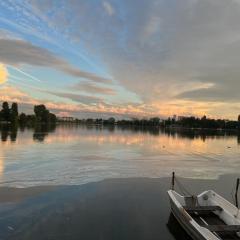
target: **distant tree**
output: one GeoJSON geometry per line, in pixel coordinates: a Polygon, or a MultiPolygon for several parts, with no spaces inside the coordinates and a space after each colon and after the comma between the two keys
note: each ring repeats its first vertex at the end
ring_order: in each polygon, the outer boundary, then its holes
{"type": "Polygon", "coordinates": [[[16,103],[12,103],[11,112],[18,116],[18,104],[16,103]]]}
{"type": "Polygon", "coordinates": [[[16,103],[12,103],[10,114],[10,119],[12,123],[17,123],[18,119],[18,104],[16,103]]]}
{"type": "Polygon", "coordinates": [[[2,107],[2,119],[5,121],[10,121],[10,111],[8,102],[3,102],[2,107]]]}
{"type": "Polygon", "coordinates": [[[19,116],[19,120],[20,124],[26,124],[27,122],[27,117],[25,113],[21,113],[19,116]]]}
{"type": "Polygon", "coordinates": [[[86,124],[94,124],[94,119],[90,118],[86,119],[86,124]]]}
{"type": "Polygon", "coordinates": [[[111,124],[115,124],[115,118],[111,117],[108,119],[108,123],[111,124]]]}
{"type": "Polygon", "coordinates": [[[38,105],[34,106],[34,112],[36,116],[37,120],[37,121],[42,122],[44,117],[45,114],[46,116],[46,112],[47,110],[45,106],[46,105],[38,105]]]}
{"type": "Polygon", "coordinates": [[[42,116],[42,122],[46,123],[50,122],[50,114],[49,110],[45,109],[47,110],[43,111],[42,116]]]}
{"type": "Polygon", "coordinates": [[[150,125],[157,126],[159,126],[160,122],[160,118],[156,117],[152,118],[150,118],[149,123],[150,121],[150,125]]]}
{"type": "Polygon", "coordinates": [[[57,118],[55,114],[49,113],[49,119],[47,119],[51,122],[49,123],[56,123],[57,122],[57,118]]]}
{"type": "Polygon", "coordinates": [[[35,125],[36,121],[36,116],[34,115],[28,115],[27,114],[26,119],[27,117],[26,122],[28,126],[32,126],[35,125]]]}
{"type": "Polygon", "coordinates": [[[34,111],[36,118],[37,122],[46,123],[56,123],[57,119],[55,115],[49,112],[49,110],[44,106],[46,105],[37,105],[35,106],[34,107],[34,111]]]}
{"type": "Polygon", "coordinates": [[[96,119],[95,123],[96,121],[96,124],[102,124],[103,123],[103,119],[99,118],[100,119],[96,119]]]}
{"type": "Polygon", "coordinates": [[[171,123],[171,118],[169,116],[167,120],[165,120],[165,126],[169,126],[171,123]]]}

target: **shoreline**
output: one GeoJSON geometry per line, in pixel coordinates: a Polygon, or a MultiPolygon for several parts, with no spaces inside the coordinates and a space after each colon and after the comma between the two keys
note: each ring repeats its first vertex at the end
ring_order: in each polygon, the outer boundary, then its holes
{"type": "MultiPolygon", "coordinates": [[[[94,185],[97,185],[126,182],[133,182],[137,183],[139,182],[144,183],[148,182],[149,183],[153,183],[166,184],[166,186],[170,186],[171,180],[171,176],[167,177],[141,177],[119,178],[109,178],[98,181],[89,182],[81,184],[77,184],[55,185],[41,185],[25,187],[18,187],[0,186],[0,204],[6,202],[15,202],[23,200],[24,198],[35,197],[44,193],[51,192],[55,190],[62,190],[70,188],[85,188],[90,187],[94,185]]],[[[224,179],[233,180],[240,177],[240,174],[234,173],[228,174],[222,174],[215,178],[202,178],[182,177],[177,175],[177,178],[187,185],[189,183],[199,183],[197,182],[204,183],[216,183],[219,181],[223,181],[224,179]]],[[[236,181],[233,181],[233,187],[236,181]]]]}
{"type": "Polygon", "coordinates": [[[67,122],[59,122],[47,124],[43,123],[40,122],[34,125],[27,125],[29,124],[23,125],[19,124],[15,125],[9,122],[1,122],[0,120],[0,128],[1,126],[5,126],[15,129],[13,128],[20,127],[33,128],[40,126],[65,126],[70,125],[91,127],[96,126],[94,127],[113,128],[117,127],[119,128],[123,128],[150,129],[164,129],[185,130],[193,130],[206,131],[227,132],[233,132],[240,133],[240,129],[238,128],[214,128],[194,127],[174,126],[168,125],[170,126],[152,125],[147,125],[127,124],[116,124],[118,123],[112,124],[107,124],[87,123],[67,122]]]}

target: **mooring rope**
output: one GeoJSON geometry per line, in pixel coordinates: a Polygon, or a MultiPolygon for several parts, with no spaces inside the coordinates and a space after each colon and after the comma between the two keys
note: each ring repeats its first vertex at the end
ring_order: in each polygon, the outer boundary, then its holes
{"type": "Polygon", "coordinates": [[[176,184],[181,193],[186,196],[186,195],[190,196],[194,196],[180,181],[175,175],[174,171],[172,177],[172,189],[174,189],[174,184],[176,181],[176,184]]]}
{"type": "Polygon", "coordinates": [[[188,190],[187,189],[176,177],[175,179],[177,184],[180,191],[185,195],[193,196],[193,194],[188,190]]]}

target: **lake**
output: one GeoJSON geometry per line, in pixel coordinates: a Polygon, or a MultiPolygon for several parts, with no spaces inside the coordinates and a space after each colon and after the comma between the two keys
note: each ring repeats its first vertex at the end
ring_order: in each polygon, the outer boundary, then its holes
{"type": "Polygon", "coordinates": [[[222,174],[240,173],[240,136],[233,132],[189,130],[170,130],[109,127],[73,125],[62,125],[54,128],[39,127],[35,129],[20,129],[16,131],[6,127],[1,129],[0,156],[0,186],[24,187],[44,185],[75,185],[112,178],[147,177],[156,178],[169,176],[173,170],[180,176],[185,177],[215,179],[222,174]]]}
{"type": "Polygon", "coordinates": [[[171,214],[168,199],[166,192],[170,186],[170,176],[173,169],[180,180],[188,189],[191,193],[196,194],[207,189],[213,189],[233,203],[232,193],[236,179],[240,172],[240,137],[236,132],[210,131],[179,129],[147,129],[123,127],[111,127],[75,125],[61,125],[53,128],[41,126],[35,129],[12,129],[6,126],[1,128],[0,161],[0,239],[17,240],[75,240],[79,239],[90,240],[130,240],[134,239],[143,240],[155,240],[159,239],[170,240],[190,239],[171,214]]]}

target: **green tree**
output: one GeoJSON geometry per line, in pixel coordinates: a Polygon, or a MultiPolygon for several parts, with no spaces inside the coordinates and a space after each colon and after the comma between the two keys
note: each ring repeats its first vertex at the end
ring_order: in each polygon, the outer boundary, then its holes
{"type": "Polygon", "coordinates": [[[47,116],[49,113],[45,106],[46,105],[38,105],[34,106],[34,112],[36,116],[38,122],[44,122],[46,121],[47,123],[47,116]]]}
{"type": "Polygon", "coordinates": [[[150,118],[149,122],[150,120],[150,125],[155,126],[159,126],[160,122],[160,118],[156,117],[152,118],[150,118]]]}
{"type": "Polygon", "coordinates": [[[56,123],[56,119],[57,120],[55,115],[49,112],[49,110],[44,106],[46,105],[38,105],[34,106],[34,111],[36,118],[37,122],[46,123],[56,123]]]}
{"type": "Polygon", "coordinates": [[[27,123],[27,117],[25,113],[21,113],[19,116],[19,121],[21,125],[22,123],[22,125],[27,123]]]}
{"type": "Polygon", "coordinates": [[[108,119],[108,123],[111,124],[115,124],[115,118],[111,117],[108,119]]]}
{"type": "Polygon", "coordinates": [[[18,119],[18,104],[16,103],[12,103],[10,114],[10,117],[11,123],[17,123],[18,119]]]}
{"type": "Polygon", "coordinates": [[[2,107],[2,117],[4,121],[10,121],[10,111],[8,102],[3,102],[2,107]]]}
{"type": "Polygon", "coordinates": [[[57,118],[55,114],[51,113],[49,113],[49,119],[50,123],[56,123],[57,122],[57,118]]]}

